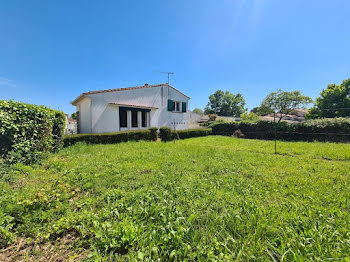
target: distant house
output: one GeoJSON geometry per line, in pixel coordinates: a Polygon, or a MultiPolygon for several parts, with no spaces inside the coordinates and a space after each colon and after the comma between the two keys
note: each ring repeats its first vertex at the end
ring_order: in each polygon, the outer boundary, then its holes
{"type": "Polygon", "coordinates": [[[69,118],[67,114],[66,115],[66,127],[65,134],[77,134],[77,121],[75,119],[69,118]]]}
{"type": "Polygon", "coordinates": [[[188,105],[189,97],[168,84],[150,85],[146,84],[143,86],[93,91],[83,93],[70,103],[76,107],[77,113],[78,129],[78,133],[97,133],[114,132],[130,130],[146,129],[152,127],[159,127],[166,126],[176,130],[184,129],[188,129],[188,105]]]}

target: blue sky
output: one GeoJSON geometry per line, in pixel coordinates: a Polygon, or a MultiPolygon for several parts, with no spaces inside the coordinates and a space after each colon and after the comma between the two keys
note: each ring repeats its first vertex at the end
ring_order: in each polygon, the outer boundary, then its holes
{"type": "Polygon", "coordinates": [[[190,108],[203,107],[207,104],[209,95],[219,89],[242,93],[249,108],[257,106],[268,93],[279,88],[286,90],[300,90],[314,99],[330,83],[339,83],[350,76],[350,0],[218,0],[208,0],[70,1],[66,0],[34,1],[1,0],[0,5],[0,99],[12,99],[30,103],[41,104],[70,113],[76,110],[69,102],[84,91],[97,90],[166,82],[166,76],[157,71],[172,71],[176,73],[171,79],[171,84],[191,97],[190,108]]]}

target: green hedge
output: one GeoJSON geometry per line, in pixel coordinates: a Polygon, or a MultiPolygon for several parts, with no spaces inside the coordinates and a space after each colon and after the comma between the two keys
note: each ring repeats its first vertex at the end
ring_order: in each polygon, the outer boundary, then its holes
{"type": "Polygon", "coordinates": [[[162,127],[158,130],[160,131],[159,133],[160,139],[164,142],[173,140],[171,128],[167,127],[162,127]]]}
{"type": "MultiPolygon", "coordinates": [[[[294,141],[315,141],[313,140],[321,141],[344,142],[350,142],[350,118],[334,118],[332,119],[321,119],[309,120],[304,122],[292,124],[285,122],[276,123],[277,138],[281,140],[294,141]]],[[[245,137],[245,138],[273,140],[274,138],[274,123],[267,121],[259,121],[255,123],[241,122],[220,123],[213,125],[212,129],[213,135],[227,135],[231,136],[237,130],[241,130],[245,137]]]]}
{"type": "Polygon", "coordinates": [[[158,137],[158,128],[154,127],[150,127],[152,128],[149,128],[150,132],[150,139],[153,141],[157,141],[158,137]]]}
{"type": "Polygon", "coordinates": [[[154,138],[151,134],[151,130],[138,130],[134,131],[125,131],[113,133],[90,134],[84,134],[68,135],[64,137],[64,146],[69,146],[74,144],[78,142],[84,142],[94,144],[112,144],[124,142],[131,141],[150,140],[148,141],[154,140],[154,138]]]}
{"type": "Polygon", "coordinates": [[[22,162],[26,164],[29,164],[39,160],[42,153],[55,151],[61,148],[63,144],[63,138],[65,127],[65,113],[42,106],[28,104],[12,101],[0,100],[0,157],[9,163],[22,162]]]}
{"type": "Polygon", "coordinates": [[[176,138],[183,139],[197,137],[208,136],[212,134],[212,130],[208,128],[204,129],[205,128],[200,128],[196,129],[192,129],[182,130],[172,131],[172,135],[173,139],[178,139],[176,138]]]}
{"type": "Polygon", "coordinates": [[[199,137],[211,135],[212,133],[211,129],[207,128],[190,129],[182,130],[178,130],[176,131],[172,130],[168,127],[161,127],[160,130],[160,137],[163,142],[170,141],[178,139],[183,139],[195,137],[199,137]]]}

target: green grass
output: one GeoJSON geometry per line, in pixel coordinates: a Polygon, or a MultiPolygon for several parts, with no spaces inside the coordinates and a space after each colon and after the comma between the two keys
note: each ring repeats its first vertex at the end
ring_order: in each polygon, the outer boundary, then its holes
{"type": "Polygon", "coordinates": [[[156,142],[132,142],[113,145],[93,145],[77,144],[49,157],[42,165],[34,168],[18,165],[8,172],[3,172],[0,184],[0,244],[17,237],[25,237],[38,243],[57,242],[68,234],[75,235],[75,241],[66,249],[78,254],[86,251],[85,260],[157,260],[198,261],[225,260],[259,261],[272,260],[293,261],[338,259],[345,260],[350,257],[350,144],[278,142],[278,155],[273,154],[274,146],[273,141],[263,141],[211,136],[166,143],[156,142]]]}

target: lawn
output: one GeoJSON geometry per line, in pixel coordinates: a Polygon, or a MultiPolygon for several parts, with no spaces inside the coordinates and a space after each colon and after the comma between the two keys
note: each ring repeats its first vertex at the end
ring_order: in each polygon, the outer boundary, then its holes
{"type": "Polygon", "coordinates": [[[350,253],[350,144],[278,142],[278,154],[274,155],[274,142],[211,136],[165,143],[157,142],[131,142],[112,145],[94,145],[76,144],[48,157],[40,166],[32,167],[17,164],[10,170],[0,172],[0,189],[0,260],[9,259],[47,260],[58,258],[75,260],[132,261],[136,260],[185,261],[228,261],[235,260],[250,261],[280,260],[284,261],[325,260],[337,259],[349,261],[350,253]]]}

